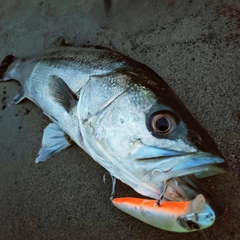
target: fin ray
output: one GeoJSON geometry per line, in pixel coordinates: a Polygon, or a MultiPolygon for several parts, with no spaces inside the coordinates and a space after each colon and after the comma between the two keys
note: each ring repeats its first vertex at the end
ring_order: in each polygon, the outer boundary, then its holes
{"type": "Polygon", "coordinates": [[[50,158],[59,152],[69,147],[71,144],[68,138],[68,137],[63,130],[59,128],[56,124],[52,123],[50,123],[44,130],[42,141],[42,146],[38,153],[37,158],[36,156],[35,162],[38,163],[46,160],[50,158]]]}
{"type": "Polygon", "coordinates": [[[69,112],[71,108],[75,105],[77,101],[77,97],[76,96],[64,81],[63,79],[55,75],[50,76],[51,79],[50,84],[50,93],[53,98],[64,107],[67,112],[69,112]]]}

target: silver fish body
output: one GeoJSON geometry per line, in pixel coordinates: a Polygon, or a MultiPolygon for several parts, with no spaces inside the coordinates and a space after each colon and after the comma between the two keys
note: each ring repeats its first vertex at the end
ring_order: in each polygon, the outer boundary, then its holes
{"type": "Polygon", "coordinates": [[[80,132],[76,130],[79,126],[76,109],[73,108],[70,114],[57,102],[50,97],[45,96],[54,90],[54,86],[51,85],[55,78],[63,79],[71,90],[76,94],[88,80],[90,76],[105,74],[110,72],[117,68],[121,63],[116,63],[117,58],[114,55],[114,51],[111,57],[105,61],[102,62],[100,67],[97,60],[102,58],[105,50],[95,52],[95,49],[89,48],[84,49],[84,48],[58,48],[47,52],[42,55],[26,58],[16,59],[12,64],[4,75],[4,80],[12,79],[16,79],[22,84],[23,91],[16,97],[17,101],[20,96],[20,101],[25,98],[28,98],[41,108],[47,116],[54,118],[60,128],[70,136],[76,143],[82,147],[81,134],[80,132]],[[75,136],[72,134],[76,133],[75,136]]]}
{"type": "MultiPolygon", "coordinates": [[[[28,98],[41,108],[54,124],[47,127],[44,133],[42,147],[36,160],[37,162],[45,160],[54,154],[69,146],[67,135],[96,161],[109,171],[111,175],[132,187],[136,191],[141,194],[153,198],[158,199],[163,184],[170,179],[189,175],[199,178],[210,176],[225,172],[227,167],[223,157],[217,148],[216,144],[206,131],[194,118],[172,90],[153,70],[142,64],[111,50],[99,47],[92,48],[60,47],[46,52],[37,56],[16,59],[10,56],[5,59],[0,67],[0,78],[4,81],[15,79],[21,83],[23,91],[14,99],[12,103],[19,103],[23,98],[28,98]],[[64,141],[55,143],[56,139],[55,132],[64,141]]],[[[205,190],[196,187],[192,182],[188,182],[186,191],[179,196],[174,195],[165,197],[172,201],[192,200],[200,193],[204,194],[205,190]],[[197,193],[188,194],[190,188],[195,189],[197,193]]]]}

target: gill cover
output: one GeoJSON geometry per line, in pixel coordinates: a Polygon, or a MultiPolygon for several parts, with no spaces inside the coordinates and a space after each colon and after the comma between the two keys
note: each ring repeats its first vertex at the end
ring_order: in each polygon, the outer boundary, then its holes
{"type": "MultiPolygon", "coordinates": [[[[90,76],[89,79],[81,89],[78,94],[79,99],[77,107],[77,112],[81,131],[83,139],[83,144],[85,151],[89,153],[95,160],[105,168],[114,176],[120,179],[124,182],[116,171],[117,167],[121,162],[119,163],[116,158],[117,155],[111,145],[112,141],[117,139],[114,133],[109,135],[104,131],[107,127],[115,127],[115,122],[112,122],[111,126],[106,123],[110,116],[105,114],[110,105],[124,93],[129,87],[128,82],[128,76],[124,74],[112,72],[108,74],[90,76]]],[[[118,114],[118,109],[115,110],[118,114]]]]}

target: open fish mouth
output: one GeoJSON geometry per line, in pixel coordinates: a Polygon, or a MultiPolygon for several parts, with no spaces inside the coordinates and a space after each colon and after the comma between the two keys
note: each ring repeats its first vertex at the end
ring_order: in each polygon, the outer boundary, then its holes
{"type": "Polygon", "coordinates": [[[204,196],[205,199],[207,204],[211,207],[214,212],[216,216],[221,216],[224,212],[224,207],[222,203],[216,194],[211,191],[205,186],[192,174],[193,175],[186,175],[181,177],[175,178],[173,178],[166,182],[164,188],[163,193],[160,193],[159,196],[158,202],[165,201],[181,201],[192,200],[197,196],[200,194],[204,196]]]}
{"type": "Polygon", "coordinates": [[[212,207],[217,215],[222,215],[223,211],[223,206],[217,198],[215,194],[202,184],[199,179],[219,174],[224,173],[228,167],[226,163],[222,157],[213,155],[214,154],[198,151],[197,152],[183,153],[174,153],[174,155],[156,157],[138,158],[135,165],[142,174],[143,176],[143,181],[154,182],[164,182],[160,189],[159,197],[161,197],[169,201],[182,201],[194,199],[198,194],[202,194],[206,199],[207,203],[212,207]]]}
{"type": "Polygon", "coordinates": [[[205,186],[201,182],[198,178],[202,178],[226,172],[227,166],[222,157],[214,156],[213,154],[198,151],[186,153],[175,152],[171,155],[166,156],[137,158],[134,166],[137,171],[142,174],[142,180],[146,182],[159,182],[163,183],[160,188],[157,199],[146,198],[142,199],[128,197],[126,198],[116,198],[112,200],[114,205],[121,210],[148,224],[166,230],[178,232],[190,232],[204,229],[212,225],[217,217],[222,215],[224,211],[224,206],[218,197],[205,186]]]}

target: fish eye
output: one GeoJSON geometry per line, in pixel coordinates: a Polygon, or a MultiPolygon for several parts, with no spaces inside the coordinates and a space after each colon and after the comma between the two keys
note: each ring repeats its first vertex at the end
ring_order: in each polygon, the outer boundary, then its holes
{"type": "Polygon", "coordinates": [[[175,116],[171,113],[166,111],[161,111],[163,112],[158,112],[152,115],[150,120],[152,129],[155,133],[165,134],[171,132],[175,129],[177,125],[177,121],[175,116]]]}

